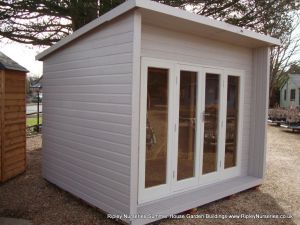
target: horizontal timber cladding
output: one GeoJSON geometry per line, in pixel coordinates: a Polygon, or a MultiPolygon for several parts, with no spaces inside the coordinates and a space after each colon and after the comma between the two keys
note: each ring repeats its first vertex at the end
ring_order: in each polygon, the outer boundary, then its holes
{"type": "Polygon", "coordinates": [[[244,100],[243,121],[241,159],[242,175],[248,175],[248,169],[249,138],[252,94],[252,85],[253,81],[252,68],[252,49],[233,45],[212,40],[188,34],[153,26],[144,22],[142,26],[141,56],[146,57],[170,60],[182,63],[195,64],[210,67],[218,67],[238,69],[245,71],[244,83],[245,81],[244,100]]]}
{"type": "Polygon", "coordinates": [[[4,70],[0,79],[1,83],[0,93],[1,97],[1,104],[0,108],[1,112],[1,124],[0,122],[1,131],[0,135],[1,145],[0,151],[1,160],[0,169],[1,177],[0,181],[3,182],[25,171],[26,165],[26,98],[25,94],[26,74],[23,72],[8,70],[4,70]]]}
{"type": "Polygon", "coordinates": [[[44,61],[43,92],[43,175],[46,179],[108,213],[130,213],[130,174],[131,128],[132,68],[133,36],[133,15],[127,14],[115,20],[109,22],[77,40],[60,50],[47,57],[44,61]]]}

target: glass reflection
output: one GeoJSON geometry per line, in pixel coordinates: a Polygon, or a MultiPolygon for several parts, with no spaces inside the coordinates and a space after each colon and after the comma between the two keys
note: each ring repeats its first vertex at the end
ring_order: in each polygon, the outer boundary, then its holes
{"type": "Polygon", "coordinates": [[[239,77],[233,76],[228,76],[227,102],[226,134],[225,151],[225,168],[233,167],[236,166],[237,148],[238,123],[239,111],[238,112],[239,106],[239,77]]]}
{"type": "Polygon", "coordinates": [[[145,186],[146,188],[164,184],[166,183],[167,163],[167,151],[168,129],[168,79],[169,73],[167,69],[148,68],[148,76],[147,99],[146,145],[146,157],[145,180],[145,186]]]}
{"type": "Polygon", "coordinates": [[[178,147],[178,151],[177,180],[180,180],[192,177],[194,177],[195,157],[195,149],[196,115],[197,77],[197,72],[181,71],[180,74],[180,93],[179,116],[179,130],[178,147]]]}
{"type": "Polygon", "coordinates": [[[218,131],[219,109],[219,90],[220,76],[217,74],[212,74],[206,73],[205,100],[205,111],[203,116],[204,120],[204,137],[203,156],[203,160],[202,173],[205,174],[216,171],[217,169],[217,165],[218,131]]]}

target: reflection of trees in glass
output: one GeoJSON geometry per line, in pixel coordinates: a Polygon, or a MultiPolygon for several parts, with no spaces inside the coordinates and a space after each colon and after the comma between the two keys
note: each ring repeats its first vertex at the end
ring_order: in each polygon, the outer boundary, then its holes
{"type": "Polygon", "coordinates": [[[192,177],[194,176],[195,154],[195,139],[196,127],[195,123],[196,113],[197,86],[197,72],[181,71],[180,75],[179,112],[179,122],[178,145],[178,152],[177,179],[180,180],[192,177]]]}
{"type": "Polygon", "coordinates": [[[237,139],[238,123],[238,119],[239,113],[238,115],[239,97],[239,77],[233,76],[228,76],[227,100],[227,109],[226,130],[226,135],[225,156],[225,168],[232,167],[236,165],[237,147],[237,139]]]}
{"type": "Polygon", "coordinates": [[[166,183],[167,144],[168,136],[167,130],[168,128],[168,70],[166,69],[148,68],[147,104],[146,145],[146,162],[145,187],[150,187],[166,183]]]}
{"type": "Polygon", "coordinates": [[[217,152],[218,128],[219,106],[219,75],[215,74],[206,74],[205,98],[205,102],[204,125],[204,135],[203,158],[203,167],[202,169],[204,174],[211,172],[216,171],[217,161],[217,152]]]}

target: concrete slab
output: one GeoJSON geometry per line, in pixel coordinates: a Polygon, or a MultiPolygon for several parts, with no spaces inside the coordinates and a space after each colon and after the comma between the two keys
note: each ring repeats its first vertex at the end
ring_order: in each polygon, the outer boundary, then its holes
{"type": "Polygon", "coordinates": [[[22,219],[10,218],[0,217],[0,224],[3,225],[32,225],[32,223],[28,220],[22,219]]]}

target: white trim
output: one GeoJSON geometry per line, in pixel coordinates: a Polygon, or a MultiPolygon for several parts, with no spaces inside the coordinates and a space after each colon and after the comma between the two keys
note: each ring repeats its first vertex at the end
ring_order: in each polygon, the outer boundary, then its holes
{"type": "Polygon", "coordinates": [[[245,37],[253,39],[262,41],[272,45],[281,45],[280,40],[272,37],[268,35],[259,34],[259,33],[236,26],[230,24],[225,22],[212,19],[211,18],[199,15],[183,10],[163,4],[158,3],[153,1],[145,0],[136,0],[136,6],[141,8],[146,9],[165,14],[186,20],[211,27],[221,30],[226,31],[240,35],[241,37],[245,37]]]}
{"type": "Polygon", "coordinates": [[[201,106],[198,104],[200,101],[199,97],[201,96],[202,85],[199,86],[200,82],[198,81],[201,79],[202,73],[200,68],[188,65],[182,64],[176,64],[175,67],[176,78],[177,80],[175,91],[175,101],[174,103],[175,107],[174,111],[176,116],[174,117],[175,121],[175,126],[177,127],[176,132],[174,138],[175,138],[174,143],[174,152],[173,161],[176,165],[173,165],[174,175],[172,185],[171,184],[172,191],[177,191],[195,186],[198,184],[200,163],[199,159],[200,157],[200,148],[199,141],[201,138],[195,138],[195,150],[194,161],[195,159],[194,166],[194,177],[189,178],[182,180],[177,181],[178,165],[178,153],[179,147],[178,149],[179,135],[179,117],[180,95],[180,72],[183,71],[197,72],[197,89],[196,96],[197,100],[196,105],[197,103],[196,118],[196,132],[195,136],[200,137],[201,134],[200,123],[198,123],[201,110],[199,110],[201,106]]]}
{"type": "MultiPolygon", "coordinates": [[[[223,137],[222,124],[223,107],[224,102],[222,101],[223,91],[224,87],[223,86],[224,74],[223,69],[218,69],[211,67],[204,67],[203,69],[204,77],[204,81],[206,84],[206,74],[209,73],[219,75],[219,108],[218,117],[219,119],[218,124],[218,128],[217,155],[217,166],[216,171],[210,173],[204,174],[201,173],[200,177],[199,182],[204,185],[212,183],[218,181],[220,178],[220,173],[222,166],[221,168],[220,162],[220,160],[222,164],[223,157],[222,148],[223,144],[222,143],[224,138],[223,137]]],[[[205,113],[205,95],[206,87],[204,87],[203,92],[204,99],[203,104],[203,113],[205,113]]],[[[202,143],[201,150],[201,156],[203,157],[203,145],[202,143]]],[[[203,158],[201,160],[201,168],[202,166],[203,158]]],[[[204,140],[204,136],[202,136],[202,140],[204,140]]],[[[204,120],[203,123],[203,130],[204,128],[204,120]]]]}
{"type": "Polygon", "coordinates": [[[147,0],[129,0],[108,12],[102,16],[94,20],[58,42],[54,45],[44,51],[36,56],[36,60],[42,60],[48,55],[64,46],[74,40],[103,24],[114,19],[123,14],[137,7],[140,8],[153,11],[158,13],[162,13],[171,16],[175,17],[202,25],[209,26],[221,31],[226,31],[240,36],[240,38],[248,38],[259,41],[263,42],[265,47],[266,46],[281,45],[280,40],[272,37],[261,34],[236,26],[220,21],[215,20],[183,10],[165,5],[155,2],[147,0]]]}
{"type": "Polygon", "coordinates": [[[173,111],[173,107],[174,107],[171,103],[173,102],[174,82],[174,65],[169,63],[156,60],[142,58],[141,63],[141,81],[140,120],[139,160],[139,179],[138,202],[140,203],[153,200],[165,196],[170,192],[172,172],[171,168],[172,168],[171,152],[173,147],[174,139],[173,141],[174,134],[173,111]],[[148,67],[151,67],[167,69],[169,70],[168,79],[168,125],[167,158],[166,184],[148,188],[145,188],[145,174],[146,142],[146,124],[147,102],[147,89],[148,67]]]}
{"type": "Polygon", "coordinates": [[[139,189],[138,184],[139,180],[137,179],[139,175],[139,167],[137,162],[139,161],[139,154],[140,120],[139,122],[140,114],[140,90],[141,84],[140,80],[141,76],[141,42],[141,15],[139,11],[134,12],[134,22],[133,27],[134,25],[133,58],[133,63],[132,68],[133,66],[132,81],[132,113],[131,124],[132,122],[131,131],[131,170],[130,175],[131,173],[130,182],[130,214],[136,214],[137,212],[138,190],[139,189]]]}
{"type": "MultiPolygon", "coordinates": [[[[226,179],[241,175],[241,167],[242,153],[241,155],[242,147],[243,129],[244,107],[244,98],[245,72],[241,70],[227,69],[226,68],[224,72],[228,80],[228,76],[235,76],[240,78],[239,81],[239,103],[238,128],[238,132],[237,149],[236,166],[228,168],[226,168],[224,163],[222,168],[223,168],[222,177],[226,179]]],[[[226,140],[226,124],[227,120],[226,117],[224,121],[225,133],[225,142],[226,140]]],[[[227,91],[226,93],[226,101],[225,114],[226,116],[227,106],[227,91]]],[[[225,164],[225,145],[224,147],[224,162],[225,164]]]]}
{"type": "Polygon", "coordinates": [[[223,180],[235,177],[241,175],[241,160],[242,140],[243,132],[242,128],[243,124],[244,92],[244,71],[235,69],[210,67],[167,60],[155,59],[142,56],[141,87],[140,132],[139,171],[139,188],[138,205],[142,204],[146,202],[153,201],[159,198],[169,196],[181,192],[193,189],[223,180]],[[145,159],[146,121],[147,75],[148,67],[152,67],[169,69],[169,102],[173,102],[173,104],[169,104],[168,131],[167,183],[165,184],[145,189],[145,159]],[[197,72],[197,80],[198,84],[197,91],[197,119],[196,138],[195,171],[195,177],[179,181],[177,181],[178,140],[179,108],[180,72],[182,70],[197,72]],[[220,79],[219,92],[219,113],[217,163],[217,171],[203,175],[202,174],[203,149],[204,131],[204,122],[202,119],[202,114],[205,109],[205,86],[207,73],[211,73],[219,75],[220,79]],[[237,163],[235,167],[224,169],[225,155],[226,127],[227,101],[227,83],[228,75],[240,77],[239,102],[238,133],[237,156],[237,163]],[[175,132],[174,126],[178,126],[175,132]]]}

